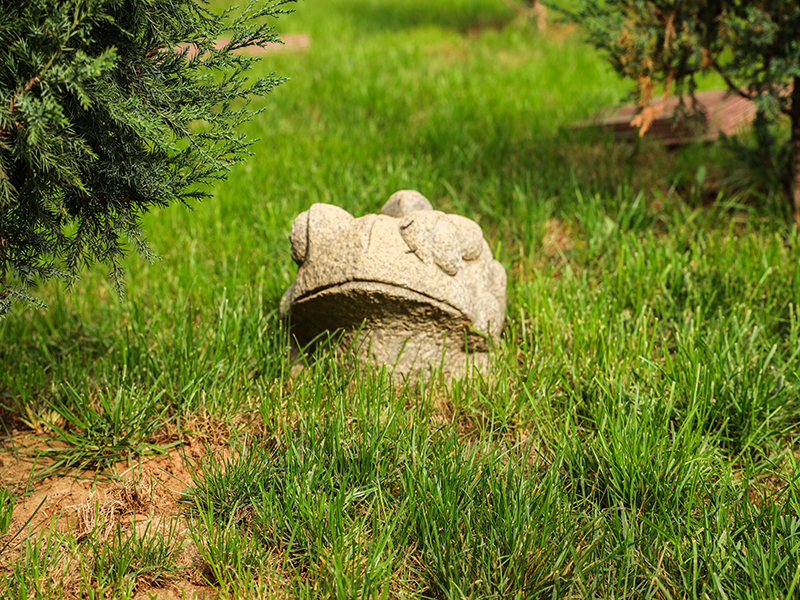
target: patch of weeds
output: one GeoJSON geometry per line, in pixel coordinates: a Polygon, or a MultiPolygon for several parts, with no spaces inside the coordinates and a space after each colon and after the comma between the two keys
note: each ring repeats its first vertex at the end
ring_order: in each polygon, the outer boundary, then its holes
{"type": "MultiPolygon", "coordinates": [[[[31,535],[2,557],[14,556],[0,568],[0,598],[63,598],[68,597],[131,598],[140,590],[162,587],[169,583],[183,567],[176,563],[182,549],[177,520],[162,521],[152,518],[139,526],[134,520],[127,526],[119,518],[127,512],[123,505],[125,492],[117,492],[108,503],[92,502],[80,512],[76,531],[62,532],[59,528],[59,515],[55,515],[40,534],[31,535]]],[[[40,508],[41,504],[22,528],[26,528],[40,508]]]]}
{"type": "Polygon", "coordinates": [[[476,370],[459,379],[452,380],[448,385],[447,398],[454,403],[452,409],[459,424],[459,430],[470,439],[491,439],[500,445],[504,442],[513,444],[518,437],[527,434],[530,427],[530,416],[531,408],[528,404],[528,398],[517,390],[512,378],[508,376],[508,366],[500,363],[497,368],[497,379],[487,378],[476,370]]]}
{"type": "Polygon", "coordinates": [[[237,595],[243,593],[245,597],[261,597],[263,591],[271,585],[279,583],[278,571],[267,573],[273,563],[277,562],[273,555],[272,549],[267,546],[255,535],[240,523],[236,511],[225,511],[229,514],[225,516],[217,512],[212,502],[195,512],[192,526],[189,530],[189,536],[196,545],[204,563],[203,576],[209,584],[237,595]]]}
{"type": "Polygon", "coordinates": [[[196,487],[188,491],[203,532],[196,540],[211,571],[207,578],[227,590],[237,578],[254,578],[262,585],[278,585],[276,577],[257,566],[278,565],[274,569],[299,596],[375,597],[404,585],[397,580],[400,572],[408,575],[404,509],[397,495],[400,487],[397,475],[402,453],[401,431],[395,419],[350,421],[337,411],[319,423],[301,423],[298,431],[284,430],[279,449],[266,448],[254,443],[238,448],[228,460],[213,454],[196,463],[192,476],[196,487]],[[268,552],[269,561],[265,562],[263,552],[268,552]]]}
{"type": "Polygon", "coordinates": [[[798,392],[800,388],[797,372],[800,355],[800,346],[786,344],[767,337],[756,311],[748,310],[741,317],[734,315],[722,326],[702,327],[692,319],[678,332],[676,356],[667,359],[667,372],[687,389],[700,388],[700,395],[708,405],[708,419],[720,434],[721,442],[732,452],[741,454],[749,450],[757,451],[775,440],[781,440],[796,430],[798,392]]]}
{"type": "Polygon", "coordinates": [[[568,519],[560,500],[557,479],[547,474],[542,477],[528,477],[522,463],[491,448],[463,448],[456,436],[452,435],[434,444],[426,444],[403,472],[403,487],[408,499],[411,543],[420,550],[424,580],[436,597],[453,598],[469,597],[494,598],[556,596],[568,587],[573,567],[580,559],[581,534],[575,520],[568,519]]]}
{"type": "Polygon", "coordinates": [[[163,423],[165,409],[160,407],[157,393],[142,396],[132,390],[118,389],[113,398],[100,391],[97,402],[90,402],[67,384],[64,388],[67,397],[49,401],[49,406],[60,420],[49,423],[57,441],[63,443],[65,447],[41,449],[36,453],[53,461],[36,475],[43,477],[74,469],[79,470],[92,468],[99,472],[108,472],[117,462],[154,452],[165,453],[169,446],[161,446],[148,442],[152,435],[163,423]]]}
{"type": "MultiPolygon", "coordinates": [[[[407,501],[400,504],[382,496],[378,491],[373,503],[363,507],[349,519],[343,519],[342,528],[334,521],[337,529],[319,555],[318,579],[312,588],[317,596],[344,598],[383,598],[393,593],[414,591],[412,577],[417,573],[409,563],[410,547],[408,541],[408,530],[406,526],[408,511],[407,501]]],[[[340,496],[342,502],[347,499],[340,496]]]]}
{"type": "Polygon", "coordinates": [[[253,444],[235,451],[229,459],[211,455],[196,463],[193,478],[195,486],[189,493],[200,525],[193,534],[209,567],[208,580],[227,590],[237,578],[254,578],[264,586],[278,575],[265,574],[264,565],[274,565],[298,596],[378,597],[384,594],[417,594],[426,589],[438,597],[528,597],[568,589],[576,561],[581,561],[583,531],[579,520],[568,520],[555,472],[532,478],[525,458],[528,448],[514,447],[504,452],[492,445],[468,446],[452,428],[432,435],[422,426],[399,427],[399,419],[353,419],[333,410],[319,423],[301,423],[297,431],[285,430],[278,450],[253,444]]]}
{"type": "Polygon", "coordinates": [[[72,589],[74,582],[70,575],[71,567],[76,557],[73,551],[74,547],[66,536],[57,531],[57,522],[55,518],[38,537],[31,536],[22,542],[19,555],[4,573],[0,573],[0,597],[22,599],[26,598],[49,599],[60,599],[65,597],[66,591],[72,589]]]}
{"type": "Polygon", "coordinates": [[[233,454],[227,458],[219,452],[208,452],[198,461],[187,461],[187,466],[195,486],[186,491],[186,496],[194,507],[207,510],[213,507],[214,511],[212,515],[223,519],[237,519],[250,512],[254,504],[258,503],[264,489],[268,487],[274,471],[281,468],[281,462],[276,449],[263,446],[251,438],[249,444],[246,438],[240,449],[234,448],[233,454]]]}
{"type": "Polygon", "coordinates": [[[85,590],[93,589],[103,597],[116,594],[132,595],[140,588],[162,587],[172,579],[182,569],[177,563],[177,557],[181,550],[181,545],[176,538],[176,525],[174,520],[160,527],[154,519],[150,519],[143,527],[138,527],[134,521],[127,532],[118,521],[108,535],[104,535],[102,523],[87,540],[86,560],[81,562],[81,570],[82,580],[85,590]]]}
{"type": "Polygon", "coordinates": [[[676,419],[673,396],[667,400],[644,397],[637,393],[632,399],[621,393],[611,407],[601,402],[593,407],[595,431],[589,433],[573,429],[563,433],[561,460],[566,473],[566,482],[576,495],[605,509],[620,509],[640,511],[646,514],[680,508],[693,503],[701,482],[712,480],[718,459],[715,438],[703,429],[704,415],[699,412],[699,402],[680,420],[676,419]]]}
{"type": "Polygon", "coordinates": [[[673,597],[782,598],[796,598],[800,587],[800,522],[797,500],[797,483],[796,479],[766,502],[755,504],[748,501],[747,487],[726,487],[702,504],[696,504],[692,510],[682,511],[672,520],[661,519],[658,526],[663,569],[660,575],[663,590],[668,588],[673,597]]]}

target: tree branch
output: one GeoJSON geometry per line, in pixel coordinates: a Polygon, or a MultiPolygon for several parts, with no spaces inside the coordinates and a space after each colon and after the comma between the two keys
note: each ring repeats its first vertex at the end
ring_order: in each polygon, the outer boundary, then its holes
{"type": "Polygon", "coordinates": [[[720,76],[722,77],[729,89],[731,91],[748,100],[754,100],[755,95],[746,90],[741,89],[741,87],[737,86],[724,71],[716,59],[710,56],[710,53],[707,53],[709,63],[720,76]]]}

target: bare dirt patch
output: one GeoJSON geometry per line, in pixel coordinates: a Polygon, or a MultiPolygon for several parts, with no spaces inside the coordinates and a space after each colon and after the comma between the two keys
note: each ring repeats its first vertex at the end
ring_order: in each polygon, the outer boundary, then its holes
{"type": "MultiPolygon", "coordinates": [[[[307,48],[310,44],[310,39],[308,35],[304,33],[299,33],[295,34],[284,34],[280,36],[281,42],[270,43],[263,47],[255,46],[251,46],[241,49],[242,53],[253,55],[285,51],[295,51],[307,48]]],[[[224,49],[230,41],[230,38],[219,38],[215,44],[217,49],[224,49]]]]}
{"type": "MultiPolygon", "coordinates": [[[[170,526],[180,550],[176,561],[180,568],[175,576],[152,582],[136,582],[136,598],[216,598],[216,591],[203,579],[204,563],[188,534],[187,505],[180,502],[182,495],[191,483],[191,463],[212,450],[198,439],[191,440],[165,454],[143,457],[134,464],[118,463],[111,477],[89,471],[36,479],[32,474],[46,465],[35,460],[35,451],[46,444],[41,438],[25,433],[18,434],[0,450],[2,485],[14,491],[17,496],[9,533],[0,540],[0,547],[16,535],[0,560],[0,574],[9,572],[27,542],[42,540],[52,531],[71,536],[79,545],[91,537],[102,542],[119,526],[126,535],[135,527],[138,533],[161,531],[170,526]]],[[[67,581],[60,575],[65,595],[79,597],[82,591],[76,574],[73,582],[67,581]]],[[[75,557],[63,549],[60,573],[74,571],[75,557]]]]}

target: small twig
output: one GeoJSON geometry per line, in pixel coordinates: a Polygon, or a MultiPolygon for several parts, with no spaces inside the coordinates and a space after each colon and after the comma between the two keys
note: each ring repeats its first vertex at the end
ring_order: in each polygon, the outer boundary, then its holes
{"type": "MultiPolygon", "coordinates": [[[[37,75],[28,82],[23,90],[26,92],[30,91],[40,80],[42,75],[52,62],[52,57],[51,60],[45,67],[42,72],[37,75]]],[[[55,54],[54,57],[55,59],[55,54]]]]}
{"type": "Polygon", "coordinates": [[[740,96],[748,100],[752,100],[756,95],[744,90],[737,86],[723,70],[721,66],[715,58],[711,57],[709,52],[705,51],[706,56],[708,57],[709,63],[719,74],[725,82],[730,90],[736,93],[740,96]]]}

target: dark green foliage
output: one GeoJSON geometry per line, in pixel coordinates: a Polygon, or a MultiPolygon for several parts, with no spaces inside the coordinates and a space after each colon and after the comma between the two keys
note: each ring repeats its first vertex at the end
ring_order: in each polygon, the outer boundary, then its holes
{"type": "Polygon", "coordinates": [[[658,86],[664,85],[665,93],[693,93],[697,86],[696,77],[703,72],[712,71],[720,75],[731,91],[753,101],[759,108],[761,131],[765,130],[764,123],[788,116],[791,123],[791,155],[784,158],[790,167],[794,217],[800,224],[800,4],[791,0],[580,0],[575,8],[567,11],[569,17],[583,25],[592,44],[604,51],[616,72],[635,81],[637,101],[642,110],[634,121],[645,132],[658,112],[658,107],[649,106],[658,86]]]}
{"type": "Polygon", "coordinates": [[[110,277],[119,293],[123,291],[121,260],[128,242],[146,259],[152,258],[140,227],[140,216],[152,207],[195,201],[209,194],[201,187],[223,177],[228,169],[247,155],[250,141],[235,128],[255,114],[248,106],[250,96],[263,96],[282,80],[273,76],[248,80],[246,75],[254,60],[234,51],[278,40],[266,18],[287,12],[282,7],[295,0],[270,0],[259,4],[251,3],[239,14],[214,14],[197,0],[0,0],[0,316],[17,300],[32,300],[27,291],[36,281],[57,277],[73,282],[83,267],[98,261],[108,265],[110,277]],[[218,49],[215,42],[230,37],[230,42],[218,49]]]}

